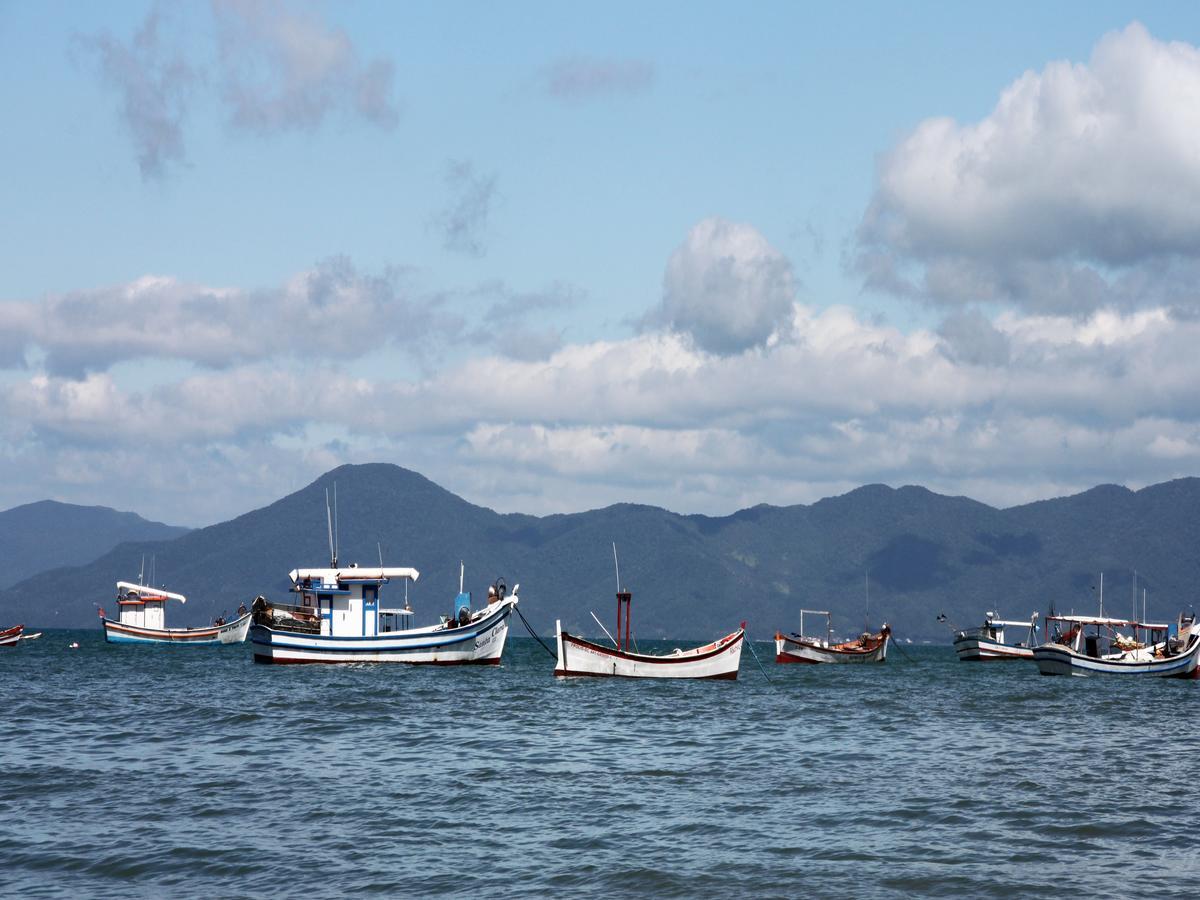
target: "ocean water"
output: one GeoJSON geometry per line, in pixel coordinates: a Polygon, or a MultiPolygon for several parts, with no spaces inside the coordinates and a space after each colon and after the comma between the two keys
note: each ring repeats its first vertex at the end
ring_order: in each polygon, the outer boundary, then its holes
{"type": "Polygon", "coordinates": [[[105,645],[99,632],[51,632],[0,655],[4,724],[0,739],[0,894],[79,897],[420,895],[523,896],[806,897],[940,896],[1061,897],[1196,896],[1200,870],[1194,712],[1200,705],[1200,682],[1045,678],[1029,663],[961,664],[949,647],[904,647],[880,667],[776,666],[770,644],[755,644],[769,683],[747,651],[738,682],[660,682],[553,678],[553,662],[532,639],[511,637],[501,668],[411,668],[399,666],[265,666],[253,664],[248,647],[126,647],[105,645]]]}

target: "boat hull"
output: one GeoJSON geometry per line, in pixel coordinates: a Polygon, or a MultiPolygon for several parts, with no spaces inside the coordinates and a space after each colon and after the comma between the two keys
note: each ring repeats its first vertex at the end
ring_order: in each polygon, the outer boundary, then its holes
{"type": "Polygon", "coordinates": [[[246,614],[225,625],[196,628],[153,629],[124,624],[107,618],[102,619],[106,642],[119,644],[163,644],[186,645],[208,645],[241,643],[245,641],[251,624],[251,614],[246,614]]]}
{"type": "Polygon", "coordinates": [[[1200,678],[1200,636],[1193,635],[1188,646],[1181,654],[1161,659],[1129,658],[1123,659],[1090,657],[1079,653],[1071,648],[1060,644],[1047,644],[1034,648],[1033,655],[1040,673],[1044,675],[1064,675],[1079,676],[1116,675],[1154,677],[1200,678]]]}
{"type": "Polygon", "coordinates": [[[506,640],[510,615],[517,601],[509,598],[499,602],[480,619],[465,626],[453,628],[425,628],[383,633],[377,636],[357,637],[326,636],[288,631],[261,624],[251,625],[250,636],[256,662],[272,664],[345,663],[401,663],[417,665],[499,665],[506,640]]]}
{"type": "Polygon", "coordinates": [[[5,647],[16,647],[22,637],[23,629],[23,625],[18,625],[0,632],[0,648],[5,647]]]}
{"type": "Polygon", "coordinates": [[[1018,647],[979,637],[965,637],[954,640],[954,647],[960,661],[1033,660],[1033,647],[1018,647]]]}
{"type": "Polygon", "coordinates": [[[554,675],[561,677],[588,676],[592,677],[669,678],[720,680],[736,680],[740,664],[740,656],[744,640],[743,628],[711,644],[688,651],[679,651],[665,656],[631,653],[598,645],[562,631],[560,623],[556,623],[558,655],[554,675]]]}
{"type": "Polygon", "coordinates": [[[776,636],[776,663],[839,664],[881,663],[886,661],[887,646],[890,640],[890,634],[877,646],[868,650],[847,650],[834,647],[820,647],[804,642],[796,641],[785,636],[776,636]]]}

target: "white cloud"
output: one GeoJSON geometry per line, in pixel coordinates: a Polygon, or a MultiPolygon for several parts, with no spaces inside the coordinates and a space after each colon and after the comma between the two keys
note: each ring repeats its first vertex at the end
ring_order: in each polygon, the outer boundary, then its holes
{"type": "Polygon", "coordinates": [[[662,304],[646,319],[648,324],[661,325],[690,336],[698,346],[715,354],[734,354],[763,344],[790,319],[796,288],[791,263],[750,225],[729,222],[716,216],[698,222],[668,260],[664,276],[662,304]]]}
{"type": "Polygon", "coordinates": [[[169,165],[183,162],[185,158],[183,124],[191,97],[201,78],[196,68],[187,60],[182,51],[163,37],[163,16],[160,8],[155,5],[127,44],[106,33],[77,39],[77,45],[97,60],[102,81],[121,96],[120,116],[135,145],[140,172],[143,178],[162,177],[169,165]]]}
{"type": "Polygon", "coordinates": [[[332,112],[355,115],[383,128],[393,128],[399,116],[392,94],[394,64],[383,58],[361,63],[352,40],[342,29],[334,27],[309,14],[294,9],[280,0],[212,0],[216,19],[224,96],[234,125],[256,132],[315,129],[332,112]]]}
{"type": "Polygon", "coordinates": [[[1159,305],[1169,291],[1194,304],[1194,291],[1183,287],[1195,273],[1200,251],[1200,50],[1188,43],[1156,41],[1138,22],[1099,40],[1088,63],[1051,62],[1040,72],[1027,72],[1005,89],[992,112],[981,121],[966,125],[947,118],[926,119],[882,159],[875,194],[860,226],[857,264],[872,286],[949,304],[1004,300],[1027,308],[1083,315],[1107,306],[1159,305]]]}
{"type": "Polygon", "coordinates": [[[302,348],[306,357],[321,359],[338,356],[365,344],[418,346],[433,334],[456,331],[462,323],[441,311],[437,300],[410,297],[402,288],[400,271],[389,270],[377,275],[359,272],[347,258],[337,256],[299,274],[277,289],[253,291],[189,284],[170,277],[146,276],[124,285],[52,295],[37,301],[0,303],[0,331],[15,350],[3,358],[19,365],[33,347],[43,352],[50,372],[72,374],[102,371],[121,361],[150,358],[189,360],[203,366],[226,367],[248,360],[292,355],[302,348]]]}
{"type": "Polygon", "coordinates": [[[609,59],[590,57],[572,57],[558,60],[542,72],[542,80],[546,91],[556,99],[564,101],[583,101],[610,95],[631,95],[649,90],[654,85],[655,69],[652,63],[644,60],[630,59],[609,59]]]}
{"type": "Polygon", "coordinates": [[[442,231],[444,248],[451,251],[477,257],[484,255],[487,232],[492,205],[496,198],[497,178],[495,174],[476,173],[470,161],[451,161],[447,164],[445,180],[451,195],[449,204],[434,217],[434,224],[442,231]]]}
{"type": "Polygon", "coordinates": [[[865,482],[916,483],[1003,504],[1116,480],[1137,485],[1185,474],[1200,466],[1200,413],[1193,390],[1200,377],[1200,323],[1153,310],[1102,313],[1086,319],[1008,313],[970,325],[1008,348],[1008,365],[974,357],[932,330],[905,333],[839,307],[821,311],[795,306],[784,338],[740,357],[712,355],[676,333],[645,333],[623,340],[564,345],[544,359],[520,360],[492,346],[422,378],[356,378],[335,360],[238,358],[219,369],[200,368],[175,381],[142,388],[122,384],[108,371],[77,378],[37,370],[0,383],[0,497],[12,503],[47,495],[114,503],[98,494],[132,486],[148,471],[171,509],[138,504],[161,518],[196,522],[244,510],[249,496],[266,501],[338,462],[382,459],[415,468],[470,499],[505,509],[548,513],[619,501],[651,502],[686,511],[722,513],[759,502],[806,502],[865,482]],[[236,466],[263,473],[261,484],[245,495],[236,466]]]}

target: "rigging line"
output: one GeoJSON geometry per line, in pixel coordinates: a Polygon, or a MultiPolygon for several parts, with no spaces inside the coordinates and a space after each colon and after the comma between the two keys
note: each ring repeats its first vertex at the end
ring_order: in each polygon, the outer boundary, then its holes
{"type": "Polygon", "coordinates": [[[525,626],[530,635],[543,647],[549,655],[557,661],[557,654],[552,651],[533,630],[523,615],[519,607],[514,606],[515,610],[525,626]]]}
{"type": "Polygon", "coordinates": [[[895,634],[893,631],[891,637],[894,639],[890,642],[896,650],[907,660],[911,662],[914,662],[913,658],[903,649],[898,640],[895,640],[895,634]]]}
{"type": "Polygon", "coordinates": [[[768,683],[774,688],[774,684],[769,677],[765,669],[762,665],[753,646],[753,642],[746,636],[745,643],[750,649],[761,672],[768,683]]]}

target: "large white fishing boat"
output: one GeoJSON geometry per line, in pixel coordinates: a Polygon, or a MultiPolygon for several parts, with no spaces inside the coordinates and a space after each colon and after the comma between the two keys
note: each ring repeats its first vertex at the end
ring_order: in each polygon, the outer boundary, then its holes
{"type": "Polygon", "coordinates": [[[1200,626],[1192,612],[1180,615],[1174,626],[1099,616],[1047,615],[1047,641],[1033,649],[1033,657],[1042,675],[1128,675],[1158,677],[1200,678],[1200,626]],[[1055,633],[1048,633],[1052,625],[1055,633]]]}
{"type": "Polygon", "coordinates": [[[997,613],[990,611],[986,613],[983,625],[977,628],[961,630],[955,633],[954,647],[960,661],[981,661],[1033,659],[1033,647],[1037,644],[1038,626],[1038,614],[1034,611],[1029,621],[1013,620],[1002,620],[997,613]],[[1006,640],[1006,629],[1019,629],[1024,638],[1013,640],[1006,640]]]}
{"type": "Polygon", "coordinates": [[[185,595],[130,582],[120,581],[116,584],[119,619],[108,619],[103,608],[98,609],[107,643],[159,643],[205,645],[242,643],[246,638],[251,618],[249,611],[241,607],[236,618],[228,622],[220,618],[211,626],[180,628],[167,628],[165,622],[167,601],[186,603],[185,595]]]}
{"type": "Polygon", "coordinates": [[[787,635],[777,631],[775,638],[777,663],[885,663],[891,631],[886,622],[877,633],[864,632],[858,638],[842,641],[834,641],[832,637],[831,613],[826,610],[800,610],[800,632],[787,635]],[[806,615],[824,616],[826,624],[825,634],[820,636],[804,634],[804,616],[806,615]]]}
{"type": "Polygon", "coordinates": [[[411,628],[413,609],[407,604],[403,607],[384,607],[383,587],[393,582],[416,582],[420,572],[409,567],[334,567],[320,569],[296,569],[288,574],[300,602],[294,605],[272,604],[260,596],[251,608],[255,619],[250,632],[255,661],[265,663],[336,663],[389,662],[432,665],[499,664],[507,636],[509,617],[518,602],[517,588],[509,595],[503,580],[498,580],[489,590],[487,605],[479,609],[471,609],[471,594],[460,590],[452,614],[433,626],[411,628]]]}

